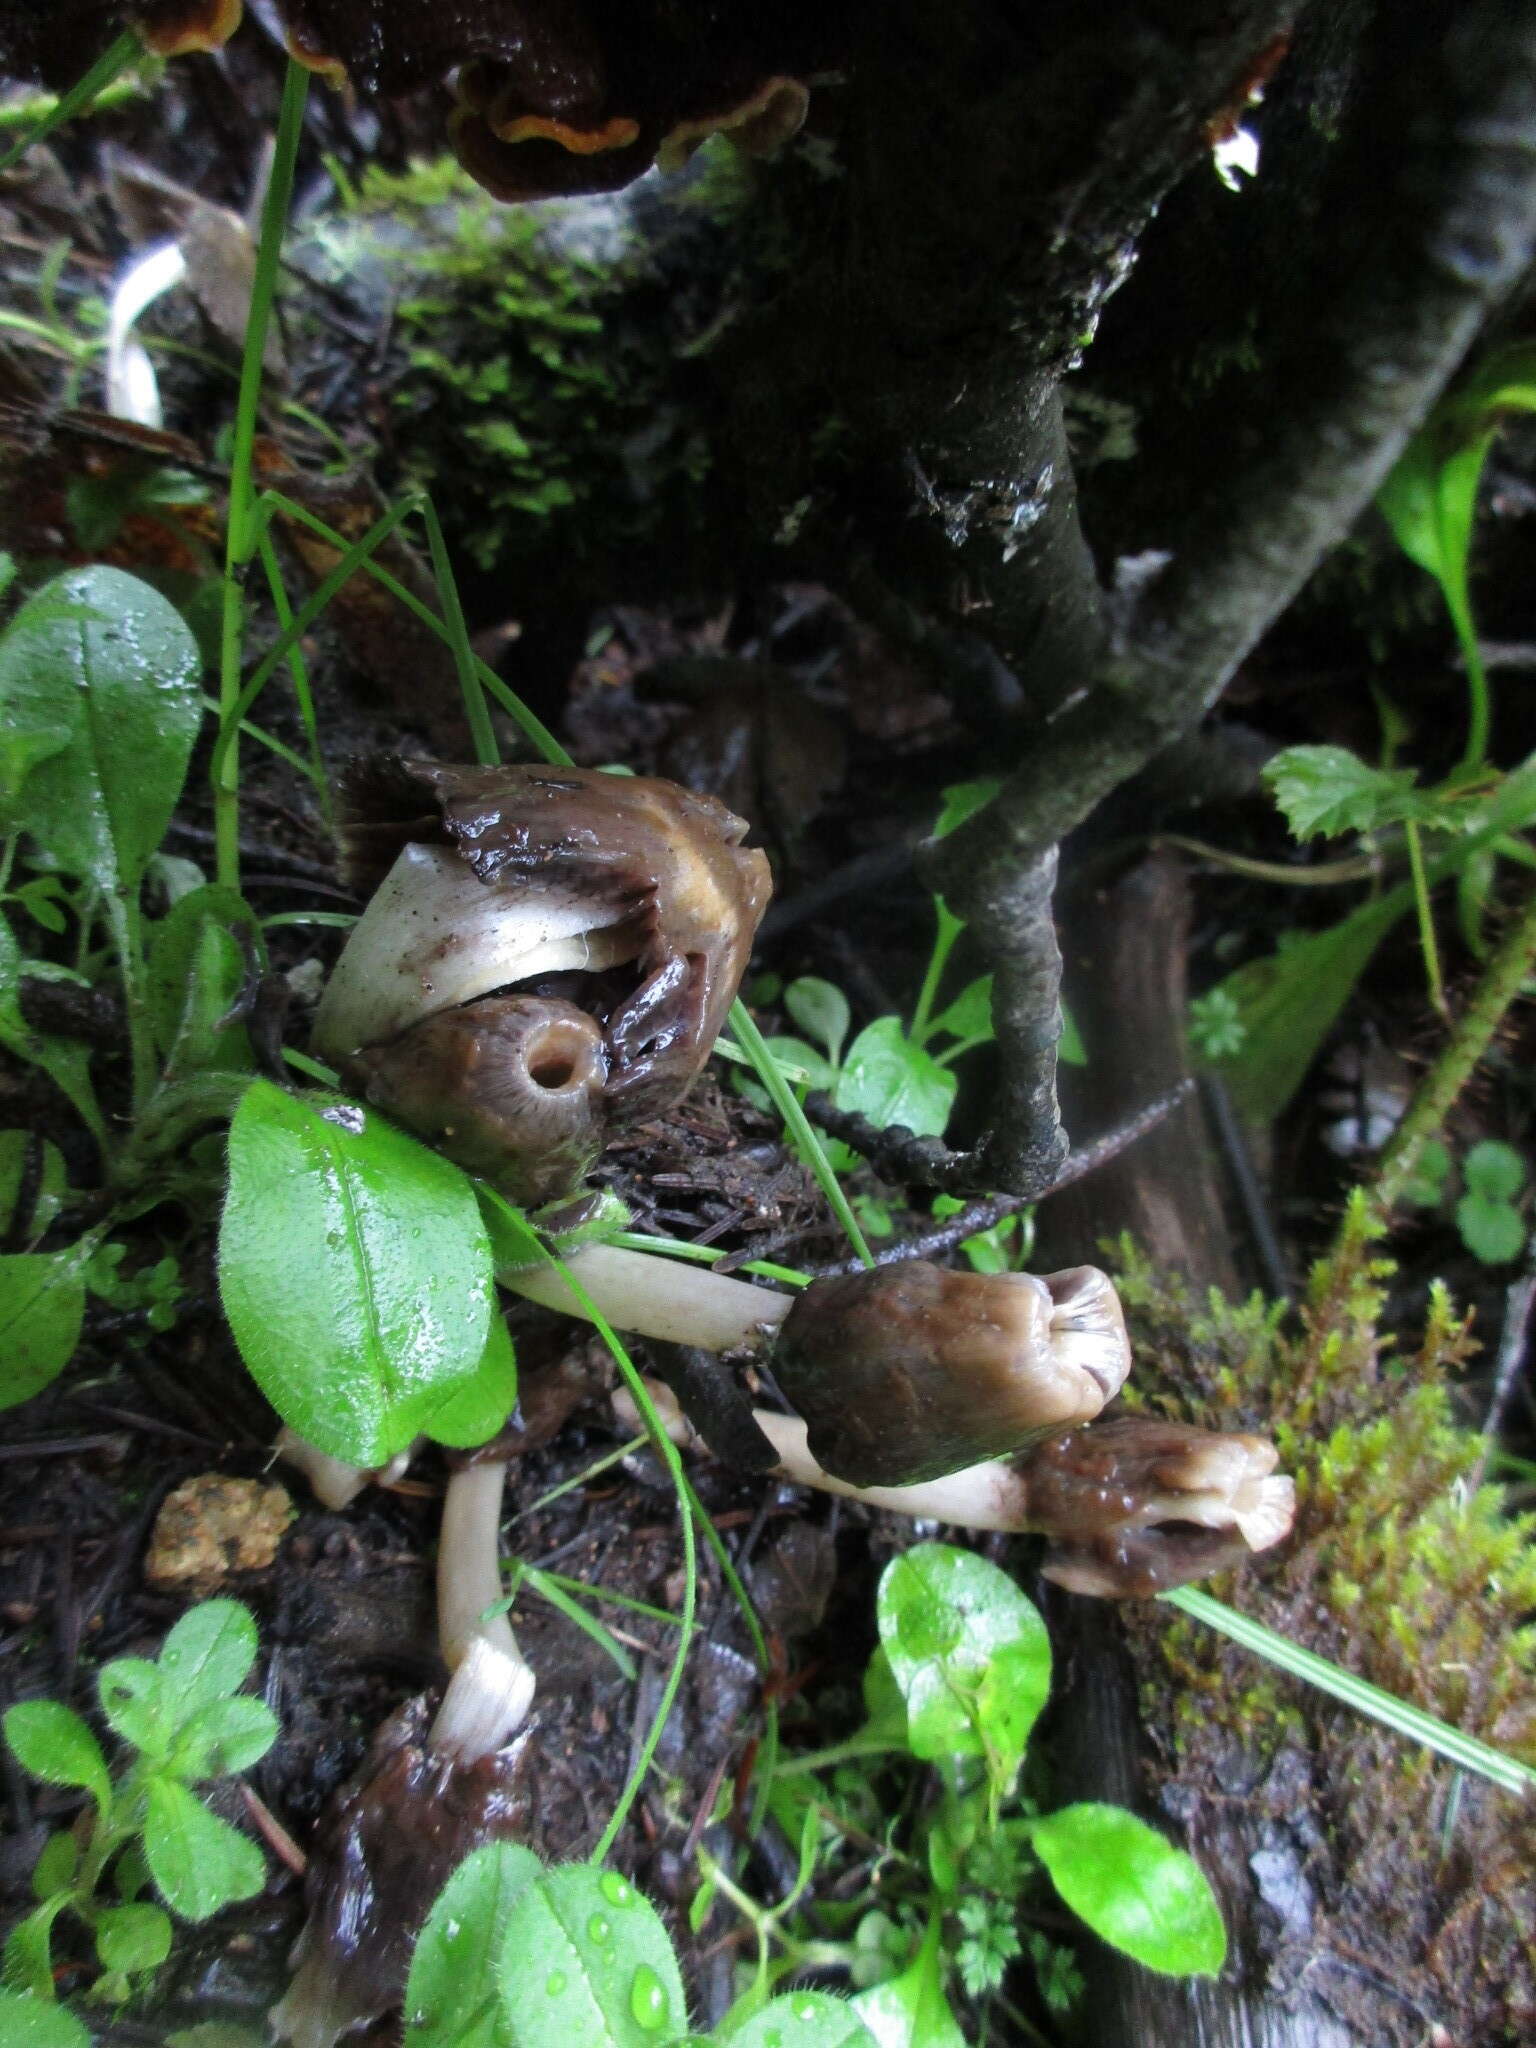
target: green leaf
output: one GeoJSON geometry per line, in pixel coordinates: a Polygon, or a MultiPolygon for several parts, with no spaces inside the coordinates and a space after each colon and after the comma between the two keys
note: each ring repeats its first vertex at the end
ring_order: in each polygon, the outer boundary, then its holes
{"type": "Polygon", "coordinates": [[[98,1957],[104,1968],[127,1973],[155,1969],[168,1957],[172,1936],[172,1923],[163,1909],[148,1902],[100,1908],[92,1915],[98,1957]]]}
{"type": "Polygon", "coordinates": [[[167,1759],[167,1767],[188,1781],[212,1779],[243,1770],[264,1756],[278,1736],[278,1722],[266,1703],[253,1697],[239,1696],[211,1701],[183,1721],[167,1759]]]}
{"type": "Polygon", "coordinates": [[[98,1690],[104,1715],[116,1734],[156,1760],[166,1753],[174,1734],[173,1709],[163,1698],[163,1680],[158,1666],[142,1658],[121,1658],[110,1661],[98,1674],[98,1690]]]}
{"type": "Polygon", "coordinates": [[[772,1999],[740,2026],[716,2035],[723,2048],[870,2048],[874,2038],[851,2002],[825,1993],[801,1990],[772,1999]]]}
{"type": "Polygon", "coordinates": [[[361,1466],[379,1466],[411,1442],[479,1371],[487,1342],[493,1295],[491,1249],[472,1185],[464,1173],[372,1112],[338,1098],[294,1098],[260,1079],[248,1089],[230,1127],[229,1190],[220,1234],[220,1278],[226,1314],[248,1368],[284,1420],[323,1452],[361,1466]]]}
{"type": "Polygon", "coordinates": [[[1434,799],[1416,788],[1416,770],[1378,770],[1344,747],[1324,745],[1293,746],[1275,755],[1261,771],[1296,839],[1375,830],[1406,819],[1434,816],[1434,799]]]}
{"type": "Polygon", "coordinates": [[[37,1239],[60,1212],[68,1188],[64,1159],[56,1146],[28,1130],[0,1130],[0,1229],[13,1238],[37,1239]]]}
{"type": "Polygon", "coordinates": [[[1398,1200],[1413,1207],[1436,1208],[1444,1198],[1451,1164],[1449,1151],[1440,1140],[1429,1140],[1422,1147],[1414,1174],[1402,1188],[1398,1200]]]}
{"type": "Polygon", "coordinates": [[[1002,778],[984,778],[947,787],[943,791],[943,806],[933,829],[934,839],[942,839],[990,803],[1002,787],[1002,778]]]}
{"type": "Polygon", "coordinates": [[[1157,1972],[1178,1976],[1218,1974],[1226,1956],[1226,1936],[1217,1902],[1203,1873],[1191,1857],[1124,1808],[1098,1803],[1081,1803],[1030,1822],[1029,1839],[1062,1898],[1100,1938],[1157,1972]]]}
{"type": "Polygon", "coordinates": [[[1084,1067],[1088,1066],[1088,1055],[1072,1012],[1066,1003],[1061,1002],[1062,1034],[1057,1047],[1058,1061],[1062,1064],[1084,1067]]]}
{"type": "Polygon", "coordinates": [[[0,1988],[0,2037],[8,2048],[91,2048],[90,2036],[81,2022],[71,2013],[46,1998],[35,1996],[23,1991],[0,1988]]]}
{"type": "Polygon", "coordinates": [[[52,2000],[54,1995],[51,1942],[52,1926],[59,1915],[72,1901],[70,1892],[59,1892],[44,1901],[15,1925],[6,1938],[3,1955],[3,1973],[7,1982],[35,1993],[40,1998],[52,2000]]]}
{"type": "Polygon", "coordinates": [[[55,1379],[67,1363],[79,1340],[85,1310],[84,1255],[79,1244],[54,1253],[24,1253],[0,1255],[0,1409],[30,1399],[55,1379]]]}
{"type": "Polygon", "coordinates": [[[1482,1263],[1493,1265],[1507,1263],[1519,1257],[1526,1241],[1527,1229],[1520,1212],[1507,1202],[1489,1200],[1478,1194],[1466,1194],[1458,1201],[1455,1212],[1458,1229],[1467,1248],[1482,1263]]]}
{"type": "Polygon", "coordinates": [[[1526,1171],[1523,1159],[1515,1148],[1499,1140],[1484,1140],[1473,1146],[1466,1155],[1462,1164],[1463,1179],[1468,1192],[1491,1202],[1512,1202],[1525,1184],[1526,1171]]]}
{"type": "Polygon", "coordinates": [[[783,992],[784,1007],[801,1030],[820,1043],[832,1065],[836,1065],[851,1022],[850,1008],[842,991],[826,980],[806,975],[790,983],[783,992]]]}
{"type": "Polygon", "coordinates": [[[184,1726],[203,1706],[229,1697],[246,1681],[256,1660],[258,1645],[257,1631],[251,1613],[238,1601],[214,1598],[188,1609],[167,1635],[157,1661],[164,1685],[167,1704],[173,1709],[178,1727],[184,1726]]]}
{"type": "Polygon", "coordinates": [[[177,1779],[157,1775],[148,1780],[144,1848],[151,1876],[164,1901],[180,1916],[197,1922],[207,1918],[227,1904],[259,1893],[266,1879],[264,1858],[256,1845],[213,1813],[177,1779]]]}
{"type": "Polygon", "coordinates": [[[965,2048],[964,2038],[944,1995],[937,1920],[931,1926],[913,1962],[898,1975],[857,1994],[851,2005],[881,2048],[965,2048]]]}
{"type": "Polygon", "coordinates": [[[103,890],[133,891],[162,838],[181,789],[202,713],[198,684],[200,658],[192,636],[174,607],[152,587],[118,569],[97,566],[68,572],[49,583],[23,607],[0,642],[0,730],[65,731],[67,743],[29,769],[15,818],[67,872],[94,880],[103,890]]]}
{"type": "Polygon", "coordinates": [[[929,1029],[931,1033],[945,1032],[957,1039],[965,1041],[988,1042],[993,1036],[991,1008],[992,975],[984,975],[973,980],[949,1006],[932,1019],[929,1029]]]}
{"type": "Polygon", "coordinates": [[[1274,955],[1239,968],[1218,986],[1234,1005],[1244,1035],[1238,1053],[1223,1065],[1223,1074],[1237,1107],[1255,1122],[1266,1123],[1282,1110],[1295,1091],[1375,951],[1411,902],[1411,888],[1403,885],[1366,904],[1329,929],[1295,940],[1274,955]]]}
{"type": "Polygon", "coordinates": [[[1483,420],[1464,419],[1462,445],[1448,444],[1443,413],[1415,434],[1379,492],[1376,500],[1402,550],[1449,592],[1465,585],[1479,478],[1494,432],[1483,420]]]}
{"type": "Polygon", "coordinates": [[[955,1755],[985,1755],[999,1780],[1012,1776],[1050,1687],[1050,1640],[1039,1613],[1002,1570],[969,1552],[939,1544],[919,1544],[892,1562],[883,1573],[877,1596],[877,1625],[895,1682],[906,1701],[910,1748],[925,1760],[955,1755]]]}
{"type": "Polygon", "coordinates": [[[496,1974],[506,2048],[547,2048],[554,2042],[580,2043],[582,2048],[659,2048],[687,2026],[686,2002],[679,1969],[666,1929],[649,1901],[618,1874],[582,1864],[561,1866],[541,1874],[513,1900],[505,1924],[496,1974]]]}
{"type": "Polygon", "coordinates": [[[182,897],[155,928],[147,968],[147,1001],[156,1042],[171,1071],[182,1073],[212,1066],[246,1072],[253,1063],[244,1023],[226,1021],[254,968],[260,969],[265,957],[259,922],[254,911],[236,891],[208,884],[182,897]]]}
{"type": "Polygon", "coordinates": [[[956,1077],[905,1036],[900,1019],[893,1016],[877,1019],[858,1034],[832,1089],[837,1107],[864,1115],[880,1129],[899,1122],[919,1135],[943,1135],[957,1089],[956,1077]]]}
{"type": "Polygon", "coordinates": [[[493,1843],[473,1851],[451,1876],[431,1909],[413,1953],[405,1999],[408,2048],[502,2048],[494,1965],[502,1950],[508,1914],[521,1892],[540,1875],[541,1865],[532,1851],[513,1843],[493,1843]]]}
{"type": "Polygon", "coordinates": [[[0,918],[0,1044],[16,1056],[39,1067],[53,1079],[100,1142],[105,1133],[89,1078],[89,1054],[83,1043],[34,1032],[24,1018],[20,1004],[20,986],[24,971],[36,971],[40,963],[25,962],[10,925],[0,918]]]}
{"type": "Polygon", "coordinates": [[[32,1775],[47,1783],[81,1788],[89,1792],[103,1814],[111,1808],[110,1778],[106,1761],[96,1737],[82,1718],[63,1704],[47,1700],[29,1700],[14,1705],[3,1715],[4,1737],[20,1763],[32,1775]]]}
{"type": "Polygon", "coordinates": [[[31,1874],[30,1885],[33,1897],[44,1902],[57,1893],[69,1891],[73,1886],[81,1859],[82,1848],[72,1831],[62,1830],[48,1837],[31,1874]]]}
{"type": "Polygon", "coordinates": [[[480,1369],[433,1416],[425,1432],[436,1442],[458,1448],[471,1448],[487,1441],[500,1430],[516,1405],[518,1380],[514,1349],[506,1323],[498,1312],[492,1315],[480,1369]]]}

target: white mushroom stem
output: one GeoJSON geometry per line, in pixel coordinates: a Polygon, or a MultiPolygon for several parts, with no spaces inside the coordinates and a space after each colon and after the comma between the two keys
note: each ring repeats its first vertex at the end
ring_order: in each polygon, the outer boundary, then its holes
{"type": "MultiPolygon", "coordinates": [[[[600,1244],[574,1254],[567,1262],[569,1273],[612,1326],[647,1337],[717,1352],[760,1347],[781,1325],[796,1299],[677,1260],[600,1244]]],[[[498,1273],[499,1284],[552,1309],[590,1321],[587,1306],[552,1268],[541,1266],[498,1273]]]]}
{"type": "Polygon", "coordinates": [[[415,1443],[380,1468],[361,1468],[326,1454],[284,1424],[273,1445],[276,1455],[303,1473],[318,1501],[335,1512],[345,1508],[369,1485],[377,1482],[387,1484],[403,1475],[415,1454],[415,1443]]]}
{"type": "Polygon", "coordinates": [[[500,1561],[500,1525],[506,1464],[491,1460],[461,1468],[452,1475],[445,1495],[437,1567],[438,1618],[441,1649],[452,1676],[429,1736],[428,1747],[468,1764],[503,1747],[526,1719],[535,1691],[534,1673],[522,1657],[506,1613],[486,1614],[504,1595],[500,1561]]]}
{"type": "MultiPolygon", "coordinates": [[[[859,1487],[827,1473],[808,1448],[806,1424],[796,1417],[754,1408],[754,1418],[778,1452],[778,1478],[854,1500],[874,1508],[979,1531],[1026,1533],[1040,1526],[1031,1513],[1028,1473],[1009,1460],[988,1460],[930,1481],[904,1486],[859,1487]]],[[[1254,1552],[1272,1547],[1290,1533],[1295,1509],[1294,1481],[1272,1472],[1273,1454],[1244,1453],[1233,1443],[1214,1443],[1200,1486],[1147,1497],[1127,1517],[1127,1526],[1147,1526],[1165,1517],[1216,1529],[1234,1529],[1254,1552]]],[[[682,1448],[699,1448],[700,1440],[668,1387],[650,1378],[645,1383],[668,1435],[682,1448]]],[[[612,1397],[615,1411],[622,1425],[635,1426],[641,1419],[627,1390],[619,1388],[612,1397]]]]}

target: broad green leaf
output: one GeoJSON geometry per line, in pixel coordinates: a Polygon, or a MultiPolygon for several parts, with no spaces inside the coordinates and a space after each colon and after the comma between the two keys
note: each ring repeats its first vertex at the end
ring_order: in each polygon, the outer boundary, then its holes
{"type": "Polygon", "coordinates": [[[781,1067],[800,1070],[791,1076],[796,1086],[805,1085],[818,1089],[831,1089],[836,1081],[837,1069],[817,1049],[804,1040],[791,1036],[776,1036],[763,1041],[781,1067]]]}
{"type": "Polygon", "coordinates": [[[1377,503],[1405,554],[1446,588],[1464,584],[1478,480],[1493,435],[1491,429],[1474,430],[1460,447],[1447,444],[1441,423],[1433,421],[1412,438],[1378,494],[1377,503]]]}
{"type": "Polygon", "coordinates": [[[157,1045],[172,1071],[183,1072],[211,1066],[247,1070],[253,1062],[244,1023],[226,1021],[254,966],[259,969],[265,957],[256,913],[236,891],[208,884],[181,898],[155,929],[148,960],[147,1000],[157,1045]]]}
{"type": "Polygon", "coordinates": [[[487,1232],[496,1272],[515,1272],[547,1265],[548,1256],[536,1232],[522,1211],[515,1208],[501,1195],[483,1183],[476,1183],[475,1192],[483,1224],[487,1232]]]}
{"type": "Polygon", "coordinates": [[[864,1115],[879,1128],[901,1123],[920,1136],[941,1136],[946,1126],[957,1088],[956,1077],[905,1036],[900,1019],[893,1016],[877,1019],[857,1035],[832,1091],[838,1108],[864,1115]]]}
{"type": "Polygon", "coordinates": [[[433,1414],[425,1432],[435,1441],[455,1448],[472,1448],[485,1442],[500,1430],[516,1405],[518,1380],[514,1348],[505,1322],[500,1313],[493,1313],[479,1370],[433,1414]]]}
{"type": "Polygon", "coordinates": [[[37,1033],[27,1024],[20,1005],[20,986],[24,971],[34,971],[38,963],[25,962],[10,926],[0,917],[0,1043],[14,1055],[43,1069],[63,1092],[99,1142],[105,1132],[90,1082],[88,1049],[81,1042],[37,1033]]]}
{"type": "Polygon", "coordinates": [[[1296,839],[1372,831],[1410,818],[1429,819],[1436,815],[1435,799],[1416,788],[1416,771],[1377,769],[1343,746],[1305,745],[1287,748],[1268,761],[1261,773],[1296,839]]]}
{"type": "Polygon", "coordinates": [[[1217,1903],[1206,1878],[1192,1858],[1125,1808],[1090,1802],[1071,1806],[1029,1823],[1028,1838],[1062,1898],[1100,1938],[1152,1969],[1168,1975],[1216,1975],[1226,1958],[1226,1935],[1217,1903]]]}
{"type": "Polygon", "coordinates": [[[1422,1148],[1413,1175],[1403,1186],[1398,1198],[1401,1203],[1420,1208],[1437,1208],[1444,1198],[1451,1165],[1450,1152],[1440,1140],[1428,1140],[1422,1148]]]}
{"type": "Polygon", "coordinates": [[[803,976],[790,983],[783,992],[784,1007],[799,1028],[821,1044],[830,1062],[836,1065],[851,1022],[851,1014],[846,997],[834,984],[815,976],[803,976]]]}
{"type": "Polygon", "coordinates": [[[78,1244],[55,1253],[24,1253],[0,1255],[0,1409],[29,1399],[53,1381],[67,1363],[78,1343],[85,1310],[84,1256],[78,1244]]]}
{"type": "Polygon", "coordinates": [[[56,1145],[28,1130],[0,1130],[0,1229],[14,1239],[37,1239],[58,1214],[68,1189],[64,1160],[56,1145]]]}
{"type": "Polygon", "coordinates": [[[514,1901],[542,1870],[532,1851],[513,1843],[493,1843],[473,1851],[451,1876],[433,1906],[413,1952],[405,2000],[407,2048],[503,2048],[494,1966],[502,1950],[507,1919],[514,1901]]]}
{"type": "Polygon", "coordinates": [[[1498,1140],[1484,1140],[1470,1148],[1462,1164],[1463,1178],[1468,1192],[1490,1201],[1511,1202],[1520,1193],[1526,1178],[1525,1164],[1516,1148],[1498,1140]]]}
{"type": "Polygon", "coordinates": [[[220,1237],[220,1285],[230,1326],[249,1369],[282,1418],[321,1451],[361,1466],[381,1465],[420,1434],[478,1372],[486,1346],[493,1296],[491,1248],[470,1181],[461,1171],[369,1110],[334,1097],[299,1099],[260,1079],[249,1087],[230,1126],[228,1194],[220,1237]]]}
{"type": "Polygon", "coordinates": [[[102,1667],[98,1677],[98,1690],[104,1716],[116,1734],[150,1757],[159,1758],[167,1752],[174,1734],[174,1704],[165,1700],[162,1675],[157,1665],[143,1658],[119,1658],[102,1667]]]}
{"type": "Polygon", "coordinates": [[[0,2038],[7,2048],[90,2048],[90,2036],[83,2024],[72,2014],[52,2001],[51,1994],[43,1998],[20,1990],[0,1988],[0,2038]]]}
{"type": "Polygon", "coordinates": [[[888,1738],[894,1747],[904,1747],[907,1741],[908,1727],[905,1696],[895,1680],[885,1648],[877,1645],[871,1655],[862,1680],[862,1696],[867,1719],[863,1734],[888,1738]]]}
{"type": "Polygon", "coordinates": [[[195,1921],[206,1919],[227,1904],[256,1895],[265,1883],[265,1863],[259,1847],[213,1813],[178,1780],[158,1775],[149,1779],[144,1837],[145,1854],[153,1881],[165,1902],[180,1916],[195,1921]]]}
{"type": "Polygon", "coordinates": [[[1267,1122],[1279,1113],[1292,1096],[1378,946],[1411,903],[1411,888],[1405,884],[1366,904],[1329,929],[1293,941],[1276,954],[1239,968],[1218,986],[1233,1003],[1244,1032],[1238,1052],[1219,1069],[1239,1109],[1256,1122],[1267,1122]]]}
{"type": "Polygon", "coordinates": [[[1001,1569],[967,1551],[939,1544],[920,1544],[891,1562],[882,1576],[877,1597],[877,1625],[894,1679],[906,1701],[910,1748],[924,1759],[966,1754],[987,1756],[990,1770],[1000,1780],[1012,1776],[1050,1687],[1049,1635],[1036,1609],[1001,1569]]]}
{"type": "Polygon", "coordinates": [[[1527,1227],[1519,1211],[1509,1203],[1470,1193],[1458,1200],[1455,1213],[1458,1229],[1465,1245],[1481,1263],[1492,1265],[1507,1263],[1519,1257],[1526,1241],[1527,1227]]]}
{"type": "Polygon", "coordinates": [[[172,1936],[172,1924],[163,1909],[149,1902],[98,1908],[92,1916],[98,1957],[104,1968],[126,1973],[155,1969],[168,1957],[172,1936]]]}
{"type": "Polygon", "coordinates": [[[557,1867],[538,1876],[513,1901],[506,1918],[496,1973],[506,2048],[549,2048],[550,2043],[580,2043],[582,2048],[660,2048],[687,2026],[686,2002],[679,1969],[666,1929],[649,1901],[618,1874],[582,1864],[557,1867]]]}
{"type": "Polygon", "coordinates": [[[871,2048],[874,2038],[851,2002],[825,1993],[801,1990],[774,1998],[740,2026],[718,2035],[722,2048],[871,2048]]]}
{"type": "Polygon", "coordinates": [[[5,1713],[3,1724],[6,1741],[24,1769],[44,1782],[81,1788],[89,1792],[103,1813],[111,1806],[110,1778],[106,1761],[97,1739],[83,1719],[63,1704],[47,1700],[29,1700],[14,1705],[5,1713]]]}
{"type": "Polygon", "coordinates": [[[157,1661],[163,1684],[165,1701],[180,1728],[205,1706],[235,1693],[248,1677],[257,1657],[258,1641],[254,1618],[240,1602],[227,1599],[212,1599],[190,1608],[168,1633],[157,1661]]]}
{"type": "Polygon", "coordinates": [[[115,568],[97,566],[66,572],[34,595],[0,641],[0,729],[67,732],[66,744],[32,766],[21,791],[16,819],[67,872],[94,880],[103,890],[133,891],[161,840],[180,792],[202,714],[198,685],[200,658],[193,638],[175,608],[148,584],[115,568]]]}
{"type": "Polygon", "coordinates": [[[168,1757],[168,1767],[189,1781],[211,1779],[242,1771],[264,1756],[278,1736],[278,1723],[271,1709],[260,1699],[243,1695],[212,1700],[182,1722],[168,1757]]]}

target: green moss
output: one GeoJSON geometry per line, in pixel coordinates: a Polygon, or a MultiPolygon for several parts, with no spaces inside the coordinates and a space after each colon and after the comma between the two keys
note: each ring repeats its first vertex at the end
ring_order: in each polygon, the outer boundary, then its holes
{"type": "Polygon", "coordinates": [[[724,223],[740,211],[748,188],[733,159],[702,153],[696,170],[656,190],[532,206],[498,206],[449,161],[422,164],[400,175],[371,169],[326,233],[327,253],[338,277],[373,276],[393,301],[393,349],[384,377],[402,480],[430,489],[454,544],[485,571],[509,561],[569,564],[622,551],[686,520],[709,468],[709,447],[687,398],[689,348],[718,315],[706,277],[723,268],[724,223]]]}
{"type": "MultiPolygon", "coordinates": [[[[1381,1326],[1393,1264],[1379,1256],[1364,1201],[1349,1207],[1334,1253],[1314,1268],[1300,1309],[1203,1297],[1119,1246],[1144,1405],[1213,1427],[1249,1427],[1273,1437],[1297,1483],[1297,1526],[1290,1542],[1213,1591],[1280,1632],[1533,1765],[1536,1761],[1536,1516],[1511,1514],[1501,1488],[1483,1482],[1486,1442],[1457,1417],[1458,1382],[1475,1345],[1443,1286],[1430,1289],[1420,1335],[1400,1349],[1381,1326]]],[[[1170,1730],[1169,1776],[1193,1793],[1242,1772],[1260,1805],[1275,1785],[1275,1824],[1289,1823],[1282,1786],[1310,1783],[1311,1812],[1330,1818],[1329,1856],[1307,1865],[1339,1942],[1423,2004],[1465,2021],[1469,2040],[1510,2038],[1536,2004],[1536,1952],[1520,1930],[1536,1926],[1536,1885],[1518,1801],[1470,1779],[1452,1797],[1453,1769],[1253,1661],[1197,1625],[1155,1610],[1131,1623],[1148,1726],[1170,1730]],[[1465,1941],[1440,1938],[1450,1922],[1470,1930],[1465,1941]]]]}

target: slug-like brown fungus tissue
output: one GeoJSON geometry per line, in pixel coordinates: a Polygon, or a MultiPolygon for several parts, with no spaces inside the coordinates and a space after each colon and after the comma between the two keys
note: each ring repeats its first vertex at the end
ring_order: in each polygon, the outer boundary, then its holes
{"type": "Polygon", "coordinates": [[[461,768],[390,757],[362,764],[344,784],[343,842],[347,880],[373,894],[328,983],[315,1023],[314,1048],[361,1094],[521,1204],[547,1202],[574,1187],[614,1133],[673,1106],[701,1070],[736,993],[771,886],[766,856],[740,845],[748,827],[716,801],[661,780],[561,767],[461,768]]]}

